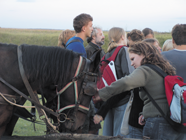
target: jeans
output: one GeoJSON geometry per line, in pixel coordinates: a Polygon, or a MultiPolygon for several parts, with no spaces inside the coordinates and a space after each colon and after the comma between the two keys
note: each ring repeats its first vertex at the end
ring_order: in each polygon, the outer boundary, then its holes
{"type": "Polygon", "coordinates": [[[109,111],[106,116],[104,121],[103,130],[103,136],[118,136],[116,135],[125,136],[121,134],[120,130],[122,121],[124,114],[127,104],[127,103],[123,105],[115,108],[113,108],[110,110],[109,111]]]}
{"type": "Polygon", "coordinates": [[[143,132],[143,129],[138,128],[134,127],[133,127],[129,125],[129,134],[124,136],[126,138],[130,138],[139,139],[143,139],[143,134],[142,136],[143,132]]]}
{"type": "Polygon", "coordinates": [[[177,132],[172,129],[172,128],[163,117],[154,117],[152,118],[147,118],[146,121],[145,125],[143,129],[143,136],[146,138],[162,140],[184,140],[184,134],[180,133],[177,132]]]}

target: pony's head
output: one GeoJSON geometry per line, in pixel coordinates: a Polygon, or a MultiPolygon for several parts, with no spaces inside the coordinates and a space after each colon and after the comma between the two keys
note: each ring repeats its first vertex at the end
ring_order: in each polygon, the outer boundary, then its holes
{"type": "MultiPolygon", "coordinates": [[[[81,127],[84,123],[88,113],[89,109],[89,105],[93,95],[96,93],[97,86],[96,85],[96,79],[98,75],[98,70],[97,68],[99,64],[100,58],[100,51],[96,51],[93,55],[89,60],[84,58],[83,59],[81,67],[79,70],[79,74],[75,76],[73,72],[72,77],[72,79],[76,81],[71,85],[69,87],[64,93],[60,95],[60,99],[63,101],[60,101],[60,107],[63,107],[59,110],[58,110],[61,114],[61,120],[60,131],[66,132],[70,131],[71,132],[76,132],[76,130],[81,129],[81,127]]],[[[76,73],[80,62],[80,58],[78,61],[76,60],[75,64],[79,64],[75,66],[76,68],[76,73]]]]}

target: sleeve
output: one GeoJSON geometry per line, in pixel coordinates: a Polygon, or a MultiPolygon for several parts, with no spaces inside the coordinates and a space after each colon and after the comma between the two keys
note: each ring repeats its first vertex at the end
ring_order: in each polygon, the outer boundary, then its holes
{"type": "Polygon", "coordinates": [[[120,79],[114,82],[109,86],[107,86],[103,88],[98,91],[100,97],[103,101],[107,101],[109,98],[113,96],[126,91],[130,91],[130,90],[138,87],[142,87],[146,85],[146,83],[148,80],[149,75],[148,71],[144,71],[146,70],[142,67],[138,67],[138,68],[134,70],[131,74],[120,79]]]}
{"type": "Polygon", "coordinates": [[[126,94],[121,93],[112,97],[102,104],[101,108],[98,110],[96,114],[97,114],[103,117],[103,120],[105,118],[109,110],[113,108],[113,104],[116,104],[126,96],[126,94]]]}

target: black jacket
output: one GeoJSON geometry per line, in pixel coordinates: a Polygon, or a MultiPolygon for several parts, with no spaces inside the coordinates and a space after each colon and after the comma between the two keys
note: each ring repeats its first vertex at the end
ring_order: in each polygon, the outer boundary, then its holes
{"type": "MultiPolygon", "coordinates": [[[[94,52],[99,51],[97,50],[102,49],[100,48],[96,45],[94,43],[90,42],[86,47],[85,49],[86,51],[87,57],[88,59],[92,56],[94,52]]],[[[103,49],[102,50],[100,53],[100,60],[105,54],[105,53],[103,49]]]]}

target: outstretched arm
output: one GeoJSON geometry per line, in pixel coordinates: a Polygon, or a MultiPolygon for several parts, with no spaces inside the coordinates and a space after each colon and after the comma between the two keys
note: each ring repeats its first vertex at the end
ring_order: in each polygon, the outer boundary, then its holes
{"type": "Polygon", "coordinates": [[[149,77],[150,77],[150,73],[147,71],[150,69],[146,69],[144,65],[144,67],[141,66],[136,69],[129,75],[117,80],[118,81],[113,82],[110,86],[107,86],[99,90],[98,93],[100,97],[103,101],[106,101],[111,97],[115,95],[119,94],[123,92],[129,91],[135,88],[140,87],[144,87],[148,81],[149,77]]]}
{"type": "Polygon", "coordinates": [[[130,92],[124,92],[126,93],[121,93],[112,97],[105,102],[104,102],[100,108],[97,112],[95,116],[94,117],[94,121],[96,124],[101,121],[104,120],[105,117],[110,109],[111,109],[121,100],[130,92]]]}

